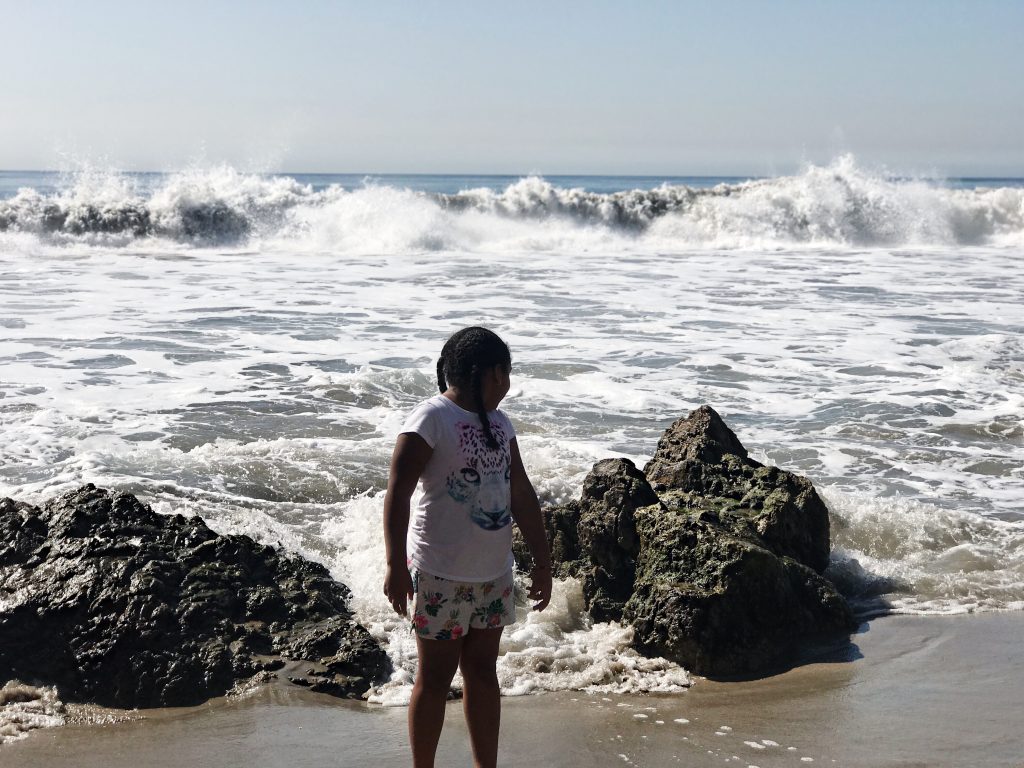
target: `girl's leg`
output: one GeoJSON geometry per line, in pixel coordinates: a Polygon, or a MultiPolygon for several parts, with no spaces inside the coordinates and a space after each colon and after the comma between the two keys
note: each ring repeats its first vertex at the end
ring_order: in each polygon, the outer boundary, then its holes
{"type": "Polygon", "coordinates": [[[502,627],[484,629],[472,627],[464,637],[459,664],[463,678],[463,705],[476,768],[494,768],[497,763],[500,717],[500,690],[496,674],[496,662],[502,627]]]}
{"type": "Polygon", "coordinates": [[[433,768],[436,750],[443,724],[447,697],[454,674],[458,666],[464,638],[449,640],[436,640],[417,637],[418,657],[418,668],[410,702],[408,718],[409,737],[413,755],[413,768],[433,768]]]}

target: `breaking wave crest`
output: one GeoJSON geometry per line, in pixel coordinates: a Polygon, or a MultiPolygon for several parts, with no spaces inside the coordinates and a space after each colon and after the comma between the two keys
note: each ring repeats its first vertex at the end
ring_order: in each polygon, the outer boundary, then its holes
{"type": "Polygon", "coordinates": [[[35,729],[59,726],[65,724],[65,704],[58,699],[56,688],[50,687],[37,687],[14,680],[9,680],[0,689],[0,745],[23,738],[35,729]]]}
{"type": "Polygon", "coordinates": [[[0,230],[35,234],[59,241],[75,241],[92,236],[119,236],[124,240],[147,237],[161,237],[175,241],[202,243],[237,242],[257,233],[283,224],[288,210],[313,199],[310,188],[285,177],[265,177],[242,174],[228,167],[208,171],[191,171],[168,176],[162,185],[147,193],[132,176],[126,174],[86,172],[71,176],[66,188],[52,195],[45,195],[32,188],[21,188],[14,197],[0,202],[0,230]]]}
{"type": "Polygon", "coordinates": [[[949,614],[1007,610],[1024,610],[1024,524],[954,509],[943,509],[924,502],[898,497],[881,498],[829,489],[823,493],[832,511],[833,550],[827,576],[839,587],[861,618],[892,613],[921,614],[949,614]]]}
{"type": "Polygon", "coordinates": [[[244,244],[253,240],[290,247],[346,252],[400,252],[448,249],[470,251],[518,249],[545,250],[640,244],[663,250],[810,245],[814,247],[1019,244],[1024,238],[1024,189],[1016,187],[953,189],[932,182],[892,179],[859,167],[851,156],[842,156],[827,166],[810,166],[802,174],[704,188],[679,185],[605,193],[559,187],[539,177],[522,178],[499,191],[483,188],[442,195],[371,183],[349,189],[336,185],[317,190],[290,177],[244,174],[227,167],[165,175],[152,189],[143,189],[132,175],[84,173],[73,176],[62,190],[48,195],[27,187],[0,203],[0,232],[27,234],[58,244],[99,241],[107,245],[127,244],[142,239],[162,239],[187,245],[244,244]]]}

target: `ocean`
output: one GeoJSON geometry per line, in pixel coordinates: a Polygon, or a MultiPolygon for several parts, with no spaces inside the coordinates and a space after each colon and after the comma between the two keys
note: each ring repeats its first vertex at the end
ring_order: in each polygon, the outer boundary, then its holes
{"type": "MultiPolygon", "coordinates": [[[[396,668],[393,679],[370,693],[371,703],[405,704],[414,671],[415,640],[383,599],[382,501],[391,449],[406,412],[434,392],[434,363],[445,338],[463,325],[486,324],[508,340],[513,352],[512,390],[503,405],[515,424],[527,468],[544,503],[575,498],[590,466],[601,457],[626,456],[642,466],[669,423],[704,403],[717,409],[755,458],[809,476],[831,509],[834,552],[829,572],[863,618],[891,613],[938,615],[1024,608],[1024,179],[892,179],[846,157],[777,178],[418,176],[247,174],[224,166],[160,174],[0,172],[0,494],[36,503],[86,482],[133,492],[163,513],[199,514],[218,532],[244,533],[323,563],[353,590],[357,616],[388,649],[396,668]]],[[[629,648],[629,629],[587,619],[578,582],[566,580],[543,615],[521,610],[503,642],[498,672],[506,695],[555,690],[627,693],[682,690],[688,673],[667,660],[643,658],[629,648]]]]}

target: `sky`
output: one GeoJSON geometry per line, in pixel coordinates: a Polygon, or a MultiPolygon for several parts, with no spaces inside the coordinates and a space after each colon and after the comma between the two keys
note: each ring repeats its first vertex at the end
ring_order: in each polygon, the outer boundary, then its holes
{"type": "Polygon", "coordinates": [[[464,2],[207,0],[203,2],[0,0],[0,169],[64,169],[90,164],[129,170],[169,170],[224,162],[246,172],[775,175],[851,152],[859,162],[900,174],[1024,176],[1024,1],[864,0],[665,2],[464,2]]]}

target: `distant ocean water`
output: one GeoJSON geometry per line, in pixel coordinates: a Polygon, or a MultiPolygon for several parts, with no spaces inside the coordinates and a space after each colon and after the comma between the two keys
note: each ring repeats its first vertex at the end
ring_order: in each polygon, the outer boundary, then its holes
{"type": "MultiPolygon", "coordinates": [[[[381,505],[391,447],[406,411],[433,392],[433,365],[444,338],[463,324],[488,324],[509,340],[514,356],[513,389],[504,405],[516,425],[529,471],[545,501],[574,497],[594,460],[620,454],[644,463],[667,424],[704,402],[716,407],[756,458],[811,476],[833,513],[833,575],[864,615],[892,612],[944,613],[1024,607],[1024,179],[891,180],[844,157],[796,175],[763,179],[699,178],[251,175],[227,167],[165,174],[0,172],[0,494],[36,502],[87,481],[133,491],[160,511],[202,514],[217,531],[246,533],[321,561],[353,589],[360,618],[387,645],[399,672],[372,699],[390,704],[407,699],[415,644],[382,599],[381,505]]],[[[587,621],[578,583],[560,582],[550,611],[526,616],[506,634],[499,673],[508,694],[547,689],[673,690],[687,683],[685,670],[629,651],[627,629],[587,621]]]]}

